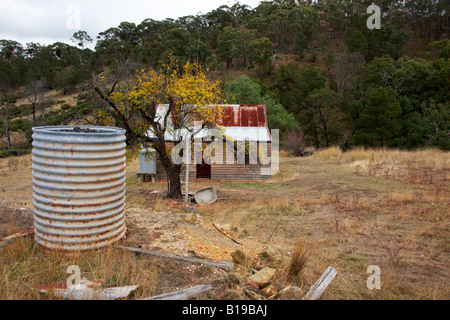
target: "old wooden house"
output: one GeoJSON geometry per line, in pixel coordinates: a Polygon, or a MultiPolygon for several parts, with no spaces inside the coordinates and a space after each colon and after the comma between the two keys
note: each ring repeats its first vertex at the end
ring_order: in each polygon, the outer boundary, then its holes
{"type": "MultiPolygon", "coordinates": [[[[219,128],[223,134],[224,146],[221,163],[206,161],[204,156],[200,163],[194,159],[194,147],[191,148],[191,158],[189,166],[189,180],[207,180],[232,181],[236,180],[253,181],[262,181],[271,179],[271,165],[270,161],[272,152],[272,138],[271,133],[268,127],[266,105],[221,105],[222,111],[223,119],[219,128]],[[244,157],[239,157],[238,145],[247,147],[244,157]],[[251,154],[249,145],[257,146],[256,152],[251,154]],[[229,141],[233,140],[233,148],[230,148],[229,141]],[[225,140],[229,140],[227,145],[225,140]]],[[[152,178],[159,181],[167,179],[166,173],[161,163],[156,157],[155,162],[152,167],[157,169],[152,178]]],[[[198,135],[202,140],[202,145],[204,146],[212,142],[208,139],[208,135],[203,132],[199,132],[198,135]]],[[[175,145],[180,142],[173,138],[172,134],[168,132],[165,137],[166,141],[175,145]]],[[[165,106],[159,104],[157,114],[163,114],[165,106]]],[[[181,174],[182,181],[186,175],[184,169],[181,174]]]]}

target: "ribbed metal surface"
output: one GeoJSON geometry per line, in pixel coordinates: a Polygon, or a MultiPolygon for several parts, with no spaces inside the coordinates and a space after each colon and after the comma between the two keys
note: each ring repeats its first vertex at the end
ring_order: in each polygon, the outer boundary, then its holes
{"type": "Polygon", "coordinates": [[[225,105],[221,106],[223,114],[224,114],[221,125],[223,127],[267,127],[267,122],[266,105],[225,105]]]}
{"type": "Polygon", "coordinates": [[[140,151],[140,173],[145,173],[149,174],[149,173],[153,174],[156,173],[156,151],[152,148],[148,148],[140,151]]]}
{"type": "Polygon", "coordinates": [[[33,177],[33,194],[35,237],[36,242],[46,248],[71,251],[92,249],[104,247],[122,238],[125,233],[124,211],[125,207],[125,168],[126,164],[125,149],[125,130],[117,128],[105,127],[82,127],[81,131],[69,126],[59,126],[55,127],[39,127],[33,128],[33,155],[32,159],[33,177]]]}

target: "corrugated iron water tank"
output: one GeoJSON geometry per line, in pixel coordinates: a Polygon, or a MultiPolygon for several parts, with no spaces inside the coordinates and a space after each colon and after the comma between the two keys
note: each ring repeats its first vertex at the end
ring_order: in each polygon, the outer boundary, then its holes
{"type": "Polygon", "coordinates": [[[33,194],[35,237],[36,242],[46,248],[70,251],[96,249],[109,245],[122,238],[126,232],[124,215],[125,207],[125,179],[126,155],[125,130],[111,127],[89,127],[56,126],[52,127],[33,127],[32,173],[33,177],[33,194]]]}
{"type": "Polygon", "coordinates": [[[157,156],[156,150],[152,148],[148,148],[140,151],[140,173],[155,174],[157,170],[156,158],[157,156]]]}

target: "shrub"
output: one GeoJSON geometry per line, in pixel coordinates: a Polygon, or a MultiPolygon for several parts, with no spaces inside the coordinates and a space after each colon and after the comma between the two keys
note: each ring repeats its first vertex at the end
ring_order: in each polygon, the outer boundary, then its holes
{"type": "Polygon", "coordinates": [[[16,119],[12,121],[11,122],[11,131],[15,131],[16,132],[20,131],[24,132],[28,130],[32,127],[32,123],[29,120],[25,119],[16,119]]]}
{"type": "Polygon", "coordinates": [[[291,131],[287,133],[283,139],[283,148],[291,154],[295,156],[304,156],[305,154],[305,150],[306,146],[303,135],[293,131],[291,131]]]}

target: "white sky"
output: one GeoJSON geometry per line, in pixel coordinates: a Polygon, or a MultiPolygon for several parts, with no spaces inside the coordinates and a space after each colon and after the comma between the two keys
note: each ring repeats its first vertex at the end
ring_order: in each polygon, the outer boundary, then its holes
{"type": "MultiPolygon", "coordinates": [[[[222,5],[232,6],[237,0],[194,0],[188,1],[176,0],[41,0],[0,0],[0,39],[5,39],[18,41],[24,45],[29,42],[37,42],[43,44],[51,44],[58,41],[73,44],[70,39],[75,31],[82,30],[86,31],[95,41],[98,33],[106,30],[111,27],[116,27],[122,22],[126,21],[138,24],[149,17],[155,20],[163,20],[168,17],[174,19],[184,16],[208,13],[222,5]]],[[[240,0],[239,3],[248,5],[252,8],[256,7],[261,0],[240,0]]]]}

